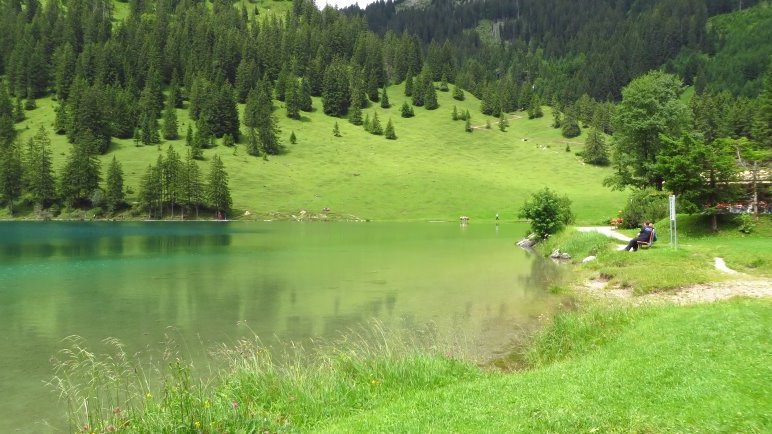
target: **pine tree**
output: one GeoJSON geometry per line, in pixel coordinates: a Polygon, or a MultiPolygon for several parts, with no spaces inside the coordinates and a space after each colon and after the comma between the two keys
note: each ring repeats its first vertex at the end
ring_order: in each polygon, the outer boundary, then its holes
{"type": "Polygon", "coordinates": [[[209,123],[205,121],[203,117],[200,117],[196,123],[196,131],[194,139],[195,148],[203,149],[210,148],[213,144],[214,140],[214,136],[210,128],[209,123]]]}
{"type": "Polygon", "coordinates": [[[22,192],[23,174],[23,170],[20,152],[15,141],[7,144],[4,150],[3,158],[0,158],[0,198],[8,207],[12,216],[14,212],[14,201],[21,197],[22,192]]]}
{"type": "Polygon", "coordinates": [[[452,97],[457,100],[462,101],[466,98],[465,97],[463,90],[456,85],[454,85],[453,90],[452,97]]]}
{"type": "Polygon", "coordinates": [[[158,133],[158,122],[154,114],[145,112],[140,116],[140,142],[146,146],[160,143],[160,137],[158,133]]]}
{"type": "Polygon", "coordinates": [[[414,81],[412,69],[409,69],[405,80],[405,86],[404,90],[405,96],[409,96],[408,97],[412,96],[413,92],[414,85],[414,81]]]}
{"type": "Polygon", "coordinates": [[[274,89],[276,99],[283,102],[286,98],[287,88],[289,81],[289,72],[286,66],[282,68],[275,82],[275,91],[274,89]]]}
{"type": "Polygon", "coordinates": [[[363,123],[363,129],[368,132],[371,132],[371,123],[370,119],[369,114],[366,114],[363,123]]]}
{"type": "Polygon", "coordinates": [[[326,70],[324,76],[324,80],[322,96],[323,108],[324,113],[330,116],[343,116],[347,114],[351,98],[350,92],[348,72],[346,65],[341,60],[335,60],[326,70]]]}
{"type": "Polygon", "coordinates": [[[23,121],[26,119],[26,115],[24,110],[22,101],[20,97],[17,97],[13,114],[15,124],[23,121]]]}
{"type": "Polygon", "coordinates": [[[301,111],[311,112],[313,108],[312,105],[312,101],[311,88],[309,82],[305,77],[301,81],[299,99],[299,106],[301,111]]]}
{"type": "Polygon", "coordinates": [[[349,116],[349,122],[355,125],[362,125],[363,122],[362,117],[362,111],[358,103],[354,103],[351,108],[349,116]]]}
{"type": "Polygon", "coordinates": [[[366,84],[367,96],[371,101],[375,102],[379,102],[378,82],[377,77],[373,74],[369,74],[366,84]]]}
{"type": "Polygon", "coordinates": [[[563,121],[562,126],[562,135],[567,138],[571,138],[579,136],[581,133],[581,131],[572,110],[568,110],[563,121]]]}
{"type": "Polygon", "coordinates": [[[123,172],[120,164],[114,156],[108,168],[106,177],[105,200],[109,211],[114,212],[120,209],[125,204],[125,195],[123,185],[123,172]]]}
{"type": "Polygon", "coordinates": [[[192,147],[194,139],[193,131],[192,128],[191,124],[188,124],[188,126],[185,138],[185,142],[186,146],[191,147],[192,147]]]}
{"type": "Polygon", "coordinates": [[[385,85],[382,91],[381,102],[381,107],[385,109],[387,109],[391,107],[387,93],[387,90],[385,85]]]}
{"type": "Polygon", "coordinates": [[[397,139],[397,138],[393,124],[391,118],[389,118],[387,125],[385,129],[384,134],[386,139],[393,140],[397,139]]]}
{"type": "Polygon", "coordinates": [[[757,142],[764,148],[768,150],[772,149],[772,64],[771,62],[764,77],[764,86],[757,100],[757,109],[753,118],[752,131],[753,139],[757,142]]]}
{"type": "Polygon", "coordinates": [[[16,135],[14,124],[14,109],[10,97],[7,92],[5,84],[0,81],[0,148],[14,139],[16,135]]]}
{"type": "Polygon", "coordinates": [[[471,133],[473,130],[471,124],[471,117],[468,110],[467,110],[465,114],[465,120],[466,118],[465,127],[465,131],[469,133],[471,133]]]}
{"type": "Polygon", "coordinates": [[[203,184],[199,168],[191,151],[189,150],[182,168],[180,186],[180,201],[182,206],[189,211],[193,207],[196,211],[196,218],[198,218],[198,211],[199,207],[204,201],[203,195],[204,191],[203,184]]]}
{"type": "Polygon", "coordinates": [[[561,113],[559,110],[557,106],[553,105],[552,110],[553,118],[552,127],[555,128],[560,128],[562,124],[561,113]]]}
{"type": "Polygon", "coordinates": [[[163,195],[162,186],[162,180],[161,167],[150,164],[147,169],[141,180],[138,196],[140,208],[148,211],[148,218],[152,218],[155,216],[162,217],[161,207],[162,195],[163,195]],[[156,209],[158,213],[155,213],[156,209]]]}
{"type": "Polygon", "coordinates": [[[424,88],[424,105],[427,110],[433,110],[438,108],[439,106],[436,91],[432,82],[428,80],[424,88]]]}
{"type": "Polygon", "coordinates": [[[166,159],[161,160],[160,155],[158,165],[161,167],[163,191],[163,202],[169,204],[172,217],[174,216],[174,208],[178,201],[179,195],[179,182],[182,163],[174,147],[170,145],[167,149],[166,159]]]}
{"type": "Polygon", "coordinates": [[[333,132],[334,137],[341,137],[341,135],[339,127],[337,120],[334,125],[333,132]]]}
{"type": "Polygon", "coordinates": [[[29,111],[36,109],[37,107],[34,95],[32,90],[31,87],[28,87],[24,106],[24,110],[29,111]]]}
{"type": "Polygon", "coordinates": [[[297,139],[295,134],[292,130],[289,139],[289,140],[291,144],[295,144],[297,143],[297,139]]]}
{"type": "Polygon", "coordinates": [[[290,76],[286,86],[286,102],[285,104],[287,117],[294,119],[300,119],[300,96],[298,86],[298,82],[294,76],[290,76]]]}
{"type": "Polygon", "coordinates": [[[24,176],[26,189],[32,200],[36,204],[44,208],[48,207],[56,198],[56,188],[52,165],[52,155],[50,147],[50,140],[44,128],[42,126],[34,137],[28,141],[25,157],[24,166],[24,176]]]}
{"type": "Polygon", "coordinates": [[[100,179],[100,165],[90,146],[84,143],[73,145],[61,174],[59,188],[60,196],[67,205],[72,206],[84,203],[89,197],[94,190],[98,188],[100,179]]]}
{"type": "Polygon", "coordinates": [[[381,125],[379,119],[377,111],[376,113],[375,111],[372,122],[370,125],[370,130],[371,134],[378,135],[382,135],[383,133],[383,129],[381,125]]]}
{"type": "Polygon", "coordinates": [[[414,116],[414,112],[411,106],[405,101],[402,106],[401,109],[401,116],[404,118],[409,118],[414,116]]]}
{"type": "Polygon", "coordinates": [[[179,138],[177,117],[175,108],[173,100],[170,98],[165,109],[163,117],[163,138],[166,140],[176,140],[179,138]]]}
{"type": "Polygon", "coordinates": [[[489,130],[491,129],[491,126],[490,119],[486,118],[486,123],[485,128],[489,130]]]}
{"type": "Polygon", "coordinates": [[[423,86],[423,81],[421,77],[417,76],[414,80],[412,91],[412,105],[420,107],[424,105],[424,100],[426,92],[423,86]]]}
{"type": "Polygon", "coordinates": [[[528,108],[528,115],[529,119],[531,119],[543,117],[543,111],[541,105],[541,101],[538,95],[534,94],[531,99],[531,102],[528,108]]]}
{"type": "Polygon", "coordinates": [[[504,112],[502,111],[499,118],[498,125],[500,131],[505,132],[509,125],[509,123],[506,117],[504,112]]]}
{"type": "Polygon", "coordinates": [[[227,218],[227,213],[230,209],[232,205],[232,201],[228,184],[228,176],[223,163],[219,156],[216,153],[212,158],[210,169],[207,180],[206,191],[206,196],[209,206],[216,210],[219,218],[221,216],[227,218]]]}
{"type": "Polygon", "coordinates": [[[177,69],[173,69],[172,78],[169,89],[169,100],[173,105],[173,107],[179,109],[183,108],[183,104],[184,102],[182,92],[180,86],[178,74],[177,69]]]}
{"type": "Polygon", "coordinates": [[[246,150],[248,154],[254,156],[258,156],[261,154],[260,150],[260,146],[258,134],[256,128],[248,128],[247,135],[246,146],[246,150]]]}
{"type": "Polygon", "coordinates": [[[590,131],[585,142],[585,148],[583,154],[583,159],[585,163],[596,165],[604,166],[609,164],[609,160],[605,142],[602,135],[595,126],[590,131]]]}
{"type": "Polygon", "coordinates": [[[449,88],[447,76],[444,72],[441,77],[441,80],[439,90],[443,92],[448,92],[449,88]]]}
{"type": "Polygon", "coordinates": [[[259,103],[258,116],[256,126],[258,142],[262,152],[271,155],[277,155],[282,151],[282,147],[280,143],[279,136],[280,130],[277,122],[272,112],[272,105],[269,94],[268,96],[265,91],[260,91],[258,98],[261,102],[259,103]]]}
{"type": "Polygon", "coordinates": [[[54,130],[54,134],[61,135],[66,133],[66,127],[69,122],[68,118],[67,105],[60,102],[55,109],[54,130]]]}

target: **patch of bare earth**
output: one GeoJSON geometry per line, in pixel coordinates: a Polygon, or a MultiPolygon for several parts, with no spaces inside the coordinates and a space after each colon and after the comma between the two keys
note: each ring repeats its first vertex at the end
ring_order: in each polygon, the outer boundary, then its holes
{"type": "Polygon", "coordinates": [[[651,293],[639,296],[634,295],[632,288],[608,287],[608,282],[601,279],[595,279],[586,282],[580,289],[584,292],[595,297],[612,300],[616,300],[636,305],[643,305],[657,303],[669,303],[683,305],[702,303],[707,303],[739,296],[760,298],[761,297],[772,297],[772,281],[768,279],[756,279],[732,280],[702,284],[667,291],[651,293]]]}

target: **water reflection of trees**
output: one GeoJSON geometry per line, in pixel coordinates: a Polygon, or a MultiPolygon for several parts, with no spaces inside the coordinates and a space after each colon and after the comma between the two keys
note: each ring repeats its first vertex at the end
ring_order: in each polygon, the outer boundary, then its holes
{"type": "Polygon", "coordinates": [[[528,275],[521,278],[525,288],[528,290],[545,290],[555,285],[559,284],[565,271],[560,265],[551,260],[532,253],[533,260],[531,262],[531,271],[528,275]]]}

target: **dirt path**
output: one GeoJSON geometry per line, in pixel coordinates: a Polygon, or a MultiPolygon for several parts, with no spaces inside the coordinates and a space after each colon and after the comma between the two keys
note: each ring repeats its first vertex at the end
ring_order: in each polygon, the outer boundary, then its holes
{"type": "MultiPolygon", "coordinates": [[[[601,298],[621,300],[636,305],[655,303],[691,304],[716,301],[737,296],[758,297],[772,297],[772,279],[756,279],[731,269],[726,264],[723,258],[717,257],[714,260],[714,267],[723,273],[737,277],[739,279],[695,285],[675,290],[653,293],[640,296],[634,296],[631,288],[607,288],[608,282],[604,280],[591,280],[586,282],[580,289],[589,294],[601,298]]],[[[597,232],[620,241],[628,242],[630,238],[616,231],[611,227],[578,227],[577,230],[581,232],[597,232]]],[[[624,249],[625,245],[620,245],[618,249],[624,249]]]]}
{"type": "Polygon", "coordinates": [[[760,298],[761,297],[772,297],[772,281],[768,279],[744,279],[742,280],[732,280],[695,285],[675,290],[647,294],[640,296],[634,296],[632,290],[628,288],[607,288],[607,282],[600,280],[591,280],[584,283],[581,290],[595,297],[619,301],[637,306],[660,303],[667,303],[685,305],[700,303],[707,303],[739,296],[760,298]]]}

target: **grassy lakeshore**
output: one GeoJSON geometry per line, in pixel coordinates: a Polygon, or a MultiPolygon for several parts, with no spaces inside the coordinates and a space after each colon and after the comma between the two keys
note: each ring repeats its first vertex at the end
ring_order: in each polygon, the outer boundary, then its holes
{"type": "MultiPolygon", "coordinates": [[[[221,349],[218,354],[225,367],[198,381],[186,363],[172,357],[155,371],[121,353],[99,358],[77,348],[65,354],[55,380],[70,400],[73,429],[87,425],[91,431],[152,432],[665,432],[768,432],[772,424],[768,410],[772,404],[772,340],[768,332],[772,324],[772,299],[736,298],[713,303],[684,306],[662,303],[640,307],[580,296],[578,309],[560,313],[507,361],[479,364],[465,357],[463,348],[429,339],[399,336],[378,327],[311,350],[291,346],[289,356],[277,362],[257,340],[221,349]],[[154,376],[164,379],[160,385],[148,380],[154,376]],[[88,412],[81,403],[89,395],[88,412]]],[[[750,262],[744,271],[759,278],[769,275],[769,253],[755,250],[772,226],[770,219],[763,219],[749,236],[741,236],[731,221],[724,221],[724,233],[701,233],[702,219],[682,218],[683,242],[681,250],[673,252],[663,244],[635,254],[611,250],[614,243],[599,235],[565,231],[540,248],[546,249],[559,245],[576,256],[595,252],[598,261],[577,266],[571,285],[600,273],[610,273],[610,284],[631,285],[638,294],[720,278],[710,273],[712,254],[723,254],[731,267],[750,262]],[[655,270],[661,289],[644,274],[623,271],[640,262],[655,270]]]]}
{"type": "MultiPolygon", "coordinates": [[[[741,273],[746,277],[769,278],[772,274],[772,251],[769,247],[769,241],[772,237],[772,216],[762,216],[748,235],[739,231],[741,223],[739,217],[730,215],[721,216],[718,233],[710,232],[707,216],[696,216],[678,215],[678,231],[679,247],[677,251],[668,245],[670,235],[666,219],[655,224],[659,240],[652,248],[634,253],[616,250],[612,247],[625,243],[594,233],[580,233],[570,230],[554,236],[540,247],[540,251],[545,254],[556,248],[571,253],[574,262],[579,262],[588,255],[597,255],[598,260],[578,267],[576,272],[578,280],[594,279],[609,280],[609,285],[632,289],[637,294],[673,289],[690,285],[725,280],[733,277],[715,270],[714,258],[719,257],[724,259],[728,267],[741,273]]],[[[634,238],[636,230],[622,231],[634,238]]]]}
{"type": "Polygon", "coordinates": [[[186,367],[173,361],[166,370],[164,387],[157,389],[136,386],[143,382],[128,375],[113,383],[110,374],[127,375],[119,364],[114,372],[101,362],[86,364],[86,375],[95,366],[105,384],[95,395],[106,405],[99,413],[94,399],[87,417],[82,407],[72,428],[85,427],[93,431],[150,432],[620,432],[766,432],[769,428],[772,345],[768,331],[772,323],[770,300],[733,300],[681,308],[671,305],[643,308],[588,307],[558,316],[534,341],[526,355],[530,368],[510,373],[486,370],[444,351],[394,345],[386,339],[357,347],[342,345],[325,349],[308,360],[276,366],[257,346],[243,345],[224,353],[231,365],[203,383],[192,380],[186,367]],[[112,399],[133,394],[133,404],[112,399]]]}

